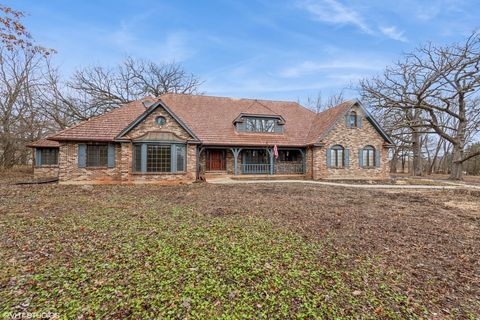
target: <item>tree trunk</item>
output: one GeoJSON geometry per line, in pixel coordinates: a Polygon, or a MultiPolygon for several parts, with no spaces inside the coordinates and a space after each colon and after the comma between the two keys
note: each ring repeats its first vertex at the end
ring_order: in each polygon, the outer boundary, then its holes
{"type": "Polygon", "coordinates": [[[450,179],[455,180],[462,180],[463,178],[463,165],[462,161],[463,155],[463,147],[458,146],[456,143],[453,147],[452,160],[450,179]]]}
{"type": "Polygon", "coordinates": [[[398,150],[394,150],[391,162],[390,163],[390,173],[397,173],[398,155],[398,150]]]}
{"type": "Polygon", "coordinates": [[[413,130],[412,135],[412,139],[413,167],[412,174],[415,176],[420,176],[422,175],[422,171],[421,150],[421,135],[417,130],[413,130]]]}

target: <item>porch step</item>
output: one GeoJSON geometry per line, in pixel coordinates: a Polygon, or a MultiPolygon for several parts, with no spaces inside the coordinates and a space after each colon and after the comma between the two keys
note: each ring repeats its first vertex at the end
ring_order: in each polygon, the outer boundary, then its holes
{"type": "Polygon", "coordinates": [[[229,175],[225,172],[208,172],[206,173],[205,174],[205,179],[207,180],[212,179],[216,179],[229,177],[229,175]]]}
{"type": "Polygon", "coordinates": [[[233,176],[234,175],[228,176],[232,179],[237,180],[305,180],[305,175],[303,174],[277,174],[273,175],[263,174],[251,174],[253,175],[243,174],[245,175],[241,175],[233,176]]]}

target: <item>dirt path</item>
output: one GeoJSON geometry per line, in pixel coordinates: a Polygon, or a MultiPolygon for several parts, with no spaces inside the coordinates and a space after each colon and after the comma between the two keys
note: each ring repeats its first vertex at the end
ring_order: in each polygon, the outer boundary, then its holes
{"type": "Polygon", "coordinates": [[[463,189],[469,189],[471,190],[476,189],[480,190],[480,187],[476,186],[453,183],[448,183],[449,185],[440,186],[436,185],[400,185],[378,184],[352,184],[321,181],[305,180],[236,180],[228,178],[220,178],[218,179],[209,179],[207,183],[218,184],[275,184],[279,183],[298,184],[310,184],[331,186],[367,189],[419,189],[440,190],[463,189]]]}

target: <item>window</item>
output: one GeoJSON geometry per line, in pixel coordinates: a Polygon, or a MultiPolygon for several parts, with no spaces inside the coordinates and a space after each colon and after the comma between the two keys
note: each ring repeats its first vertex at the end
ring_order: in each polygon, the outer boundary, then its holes
{"type": "Polygon", "coordinates": [[[108,165],[108,145],[106,144],[98,144],[96,145],[87,145],[86,148],[86,166],[89,167],[107,167],[108,165]]]}
{"type": "Polygon", "coordinates": [[[280,150],[279,152],[279,156],[278,160],[281,161],[290,161],[294,162],[299,160],[300,158],[300,151],[298,150],[280,150]]]}
{"type": "Polygon", "coordinates": [[[165,144],[143,143],[134,144],[133,155],[133,168],[135,172],[167,173],[174,172],[180,172],[185,171],[186,153],[186,146],[183,144],[165,144]]]}
{"type": "Polygon", "coordinates": [[[366,146],[363,150],[363,167],[374,167],[375,165],[375,148],[371,146],[366,146]]]}
{"type": "Polygon", "coordinates": [[[255,118],[249,117],[245,119],[246,123],[246,131],[251,132],[271,132],[269,133],[275,132],[275,121],[274,119],[262,118],[255,118]]]}
{"type": "Polygon", "coordinates": [[[330,162],[331,167],[338,168],[342,168],[344,165],[344,149],[342,146],[338,145],[334,146],[333,146],[330,151],[331,153],[331,158],[330,156],[331,164],[330,162]]]}
{"type": "Polygon", "coordinates": [[[162,116],[158,116],[158,118],[157,116],[155,120],[157,124],[157,125],[162,126],[166,123],[166,118],[162,116]]]}
{"type": "Polygon", "coordinates": [[[37,166],[41,166],[58,165],[58,148],[38,148],[36,152],[36,164],[37,166]]]}
{"type": "Polygon", "coordinates": [[[350,128],[354,128],[357,127],[357,115],[355,111],[351,111],[348,117],[348,125],[350,128]]]}

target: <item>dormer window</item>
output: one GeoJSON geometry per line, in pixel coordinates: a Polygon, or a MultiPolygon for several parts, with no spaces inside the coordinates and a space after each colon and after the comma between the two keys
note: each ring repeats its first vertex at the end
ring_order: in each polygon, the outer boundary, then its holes
{"type": "Polygon", "coordinates": [[[351,111],[348,117],[348,125],[350,128],[354,128],[357,127],[357,113],[355,111],[351,111]]]}
{"type": "Polygon", "coordinates": [[[275,123],[274,119],[256,118],[246,118],[246,131],[251,132],[275,132],[275,123]]]}
{"type": "Polygon", "coordinates": [[[283,127],[285,123],[283,119],[279,116],[268,116],[246,115],[242,115],[235,119],[234,123],[238,132],[257,133],[283,133],[283,127]]]}

